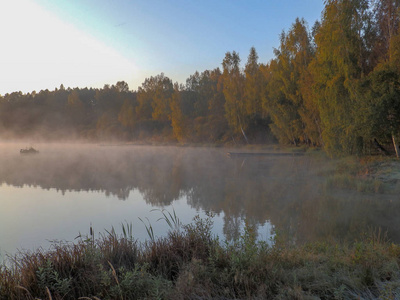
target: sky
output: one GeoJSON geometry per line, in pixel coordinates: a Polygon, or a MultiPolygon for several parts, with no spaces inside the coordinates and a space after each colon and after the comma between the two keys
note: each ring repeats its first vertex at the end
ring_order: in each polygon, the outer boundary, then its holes
{"type": "Polygon", "coordinates": [[[324,0],[122,0],[5,0],[0,2],[0,95],[17,91],[25,93],[47,89],[53,90],[62,84],[66,87],[87,87],[100,88],[107,84],[114,84],[119,81],[126,81],[131,90],[137,90],[146,78],[163,73],[174,82],[185,83],[187,78],[196,71],[200,72],[220,67],[226,52],[231,51],[238,52],[244,67],[251,47],[255,47],[259,56],[259,62],[266,63],[273,58],[273,49],[279,46],[279,36],[282,30],[288,31],[297,17],[306,19],[310,29],[316,20],[320,20],[324,0]]]}

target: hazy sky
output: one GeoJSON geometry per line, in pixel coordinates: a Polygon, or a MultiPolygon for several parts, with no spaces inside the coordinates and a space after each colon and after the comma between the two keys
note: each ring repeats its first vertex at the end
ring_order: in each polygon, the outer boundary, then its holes
{"type": "Polygon", "coordinates": [[[244,66],[251,46],[255,46],[261,62],[268,62],[273,56],[273,47],[279,47],[279,34],[284,30],[288,30],[297,17],[303,17],[310,27],[320,18],[324,0],[119,0],[5,0],[0,2],[0,37],[1,41],[0,54],[0,95],[16,91],[28,92],[46,89],[52,90],[62,83],[66,87],[101,87],[105,84],[113,84],[121,80],[126,81],[132,90],[136,90],[146,78],[163,72],[175,82],[185,83],[186,79],[195,72],[220,67],[226,52],[236,50],[240,55],[244,66]]]}

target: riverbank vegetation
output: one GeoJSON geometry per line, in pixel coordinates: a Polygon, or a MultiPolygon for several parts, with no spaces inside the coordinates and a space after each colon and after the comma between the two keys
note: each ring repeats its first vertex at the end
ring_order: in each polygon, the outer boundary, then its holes
{"type": "Polygon", "coordinates": [[[354,156],[350,156],[345,158],[340,159],[332,170],[331,174],[327,174],[326,177],[325,188],[332,190],[342,189],[345,190],[354,190],[359,192],[381,194],[397,194],[400,190],[398,183],[400,179],[400,166],[397,159],[379,156],[364,156],[360,158],[354,156]]]}
{"type": "Polygon", "coordinates": [[[2,138],[84,139],[96,141],[113,140],[159,143],[171,142],[188,143],[234,144],[279,142],[283,144],[304,145],[322,147],[332,156],[354,154],[369,154],[378,150],[386,154],[397,151],[396,145],[400,128],[399,84],[400,60],[399,1],[347,0],[328,0],[319,20],[310,28],[304,19],[296,19],[288,31],[283,31],[273,59],[265,63],[259,63],[256,49],[251,49],[244,67],[240,64],[241,58],[236,51],[227,52],[222,62],[222,67],[195,73],[186,80],[186,84],[175,83],[163,73],[146,79],[137,91],[132,91],[124,81],[98,89],[60,87],[53,91],[45,90],[24,94],[16,92],[0,97],[0,134],[2,138]]]}
{"type": "Polygon", "coordinates": [[[338,244],[328,241],[295,245],[287,243],[278,233],[273,242],[258,241],[250,224],[246,226],[241,237],[234,242],[224,243],[211,234],[212,218],[202,219],[196,217],[191,224],[183,226],[170,219],[171,230],[166,237],[156,239],[150,234],[151,239],[145,243],[136,242],[128,226],[124,226],[123,234],[119,236],[112,230],[94,239],[93,233],[75,243],[54,243],[51,250],[38,250],[31,252],[21,252],[0,267],[0,299],[6,299],[216,299],[397,299],[400,294],[400,246],[390,243],[379,230],[350,244],[338,244]]]}

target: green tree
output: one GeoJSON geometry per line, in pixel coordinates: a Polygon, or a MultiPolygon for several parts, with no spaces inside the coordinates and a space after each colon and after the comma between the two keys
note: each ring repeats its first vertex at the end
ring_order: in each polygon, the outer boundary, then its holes
{"type": "Polygon", "coordinates": [[[360,108],[359,120],[362,125],[362,132],[366,138],[370,139],[377,138],[385,142],[391,139],[398,158],[400,156],[398,144],[398,140],[400,128],[400,28],[399,23],[400,1],[388,1],[385,0],[375,3],[375,17],[377,21],[378,29],[378,35],[377,39],[380,52],[380,62],[368,76],[361,81],[361,92],[365,99],[360,108]]]}
{"type": "Polygon", "coordinates": [[[118,115],[118,120],[123,126],[132,130],[134,128],[136,121],[135,102],[130,98],[126,98],[123,103],[120,111],[118,115]]]}
{"type": "Polygon", "coordinates": [[[263,101],[263,109],[268,113],[271,118],[271,123],[270,127],[273,134],[279,141],[281,143],[288,143],[297,144],[297,136],[293,129],[296,128],[295,121],[299,119],[296,109],[290,101],[286,98],[282,88],[282,83],[279,77],[279,70],[280,68],[279,61],[275,59],[276,60],[271,60],[269,64],[262,69],[265,77],[266,82],[263,101]]]}
{"type": "Polygon", "coordinates": [[[174,92],[170,103],[171,107],[171,122],[173,130],[174,137],[180,142],[186,141],[187,137],[188,126],[188,121],[187,117],[183,114],[183,112],[181,108],[181,92],[177,83],[175,84],[174,85],[174,92]]]}
{"type": "Polygon", "coordinates": [[[183,113],[186,119],[186,132],[190,133],[190,140],[197,142],[216,142],[222,140],[229,129],[225,115],[225,98],[223,92],[222,74],[219,68],[212,70],[206,70],[202,73],[196,72],[187,79],[185,89],[181,89],[180,93],[181,107],[183,113]]]}
{"type": "Polygon", "coordinates": [[[387,60],[391,60],[391,53],[394,53],[390,49],[395,36],[397,35],[400,19],[399,11],[400,7],[400,0],[373,0],[373,5],[374,19],[376,20],[376,24],[375,29],[376,37],[374,45],[374,62],[378,63],[380,61],[387,60]]]}
{"type": "Polygon", "coordinates": [[[223,72],[222,76],[223,80],[223,93],[225,97],[225,115],[231,129],[234,134],[243,134],[244,138],[247,140],[245,133],[245,118],[246,112],[243,98],[244,90],[244,77],[240,70],[240,59],[239,54],[234,51],[232,53],[228,52],[226,54],[222,64],[223,68],[223,72]]]}
{"type": "Polygon", "coordinates": [[[255,48],[252,46],[245,68],[244,99],[245,103],[246,113],[250,118],[254,118],[262,114],[261,94],[261,90],[262,86],[260,70],[259,71],[258,55],[255,48]]]}
{"type": "Polygon", "coordinates": [[[399,157],[399,150],[397,144],[397,137],[399,136],[400,128],[400,75],[398,69],[387,62],[378,65],[374,70],[366,79],[362,81],[362,86],[364,98],[363,104],[360,108],[360,114],[357,115],[359,119],[358,123],[362,125],[362,135],[368,139],[376,138],[382,141],[392,140],[397,156],[399,157]]]}
{"type": "Polygon", "coordinates": [[[267,87],[266,98],[266,104],[272,119],[271,130],[281,142],[288,142],[297,145],[299,142],[306,143],[312,142],[317,143],[316,123],[317,117],[311,114],[313,106],[311,101],[304,101],[304,97],[302,92],[307,92],[307,85],[310,80],[308,69],[309,64],[312,59],[314,54],[306,24],[304,20],[296,19],[290,30],[286,33],[282,31],[279,48],[275,49],[275,60],[271,61],[269,68],[271,73],[267,87]]]}
{"type": "Polygon", "coordinates": [[[358,103],[363,99],[356,91],[358,80],[368,72],[367,52],[371,49],[369,40],[371,24],[371,16],[367,0],[328,0],[323,13],[321,25],[315,35],[316,51],[315,58],[312,62],[310,68],[314,81],[314,89],[316,93],[322,126],[322,137],[325,149],[330,155],[338,155],[354,153],[358,139],[358,126],[355,122],[355,116],[358,111],[358,103]]]}
{"type": "Polygon", "coordinates": [[[140,119],[151,119],[161,121],[166,121],[170,120],[170,103],[173,92],[174,91],[172,81],[162,73],[154,77],[146,78],[144,83],[139,87],[137,97],[139,106],[135,109],[140,119]]]}
{"type": "Polygon", "coordinates": [[[247,62],[245,67],[244,96],[246,119],[245,119],[249,134],[256,135],[261,131],[264,135],[267,127],[268,129],[268,122],[267,118],[263,114],[262,102],[263,94],[263,87],[264,83],[262,74],[260,70],[260,65],[258,62],[258,55],[255,48],[251,47],[247,62]]]}
{"type": "Polygon", "coordinates": [[[121,81],[114,85],[105,85],[103,89],[96,90],[95,97],[96,125],[97,136],[103,139],[116,138],[121,137],[123,129],[119,120],[119,116],[121,111],[121,108],[126,99],[129,98],[129,87],[125,82],[121,81]]]}
{"type": "Polygon", "coordinates": [[[314,57],[314,50],[306,23],[303,19],[296,19],[296,20],[288,34],[286,42],[287,45],[290,63],[292,65],[290,74],[291,78],[287,80],[292,82],[292,88],[289,88],[286,95],[293,103],[296,107],[301,120],[301,128],[297,128],[301,135],[299,138],[302,142],[310,142],[314,144],[320,144],[320,140],[319,115],[317,111],[315,103],[310,99],[309,90],[312,79],[308,70],[308,67],[311,61],[314,57]]]}
{"type": "MultiPolygon", "coordinates": [[[[67,112],[68,114],[72,124],[76,126],[78,124],[82,124],[84,120],[85,116],[85,108],[84,104],[81,100],[80,98],[78,89],[75,89],[71,91],[72,92],[68,95],[67,106],[67,112]]],[[[65,89],[60,89],[63,90],[65,89]]]]}

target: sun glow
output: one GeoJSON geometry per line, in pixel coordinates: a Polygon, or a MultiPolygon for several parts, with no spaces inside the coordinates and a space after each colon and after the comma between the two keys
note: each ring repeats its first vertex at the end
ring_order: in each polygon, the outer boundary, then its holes
{"type": "Polygon", "coordinates": [[[1,1],[0,6],[1,15],[0,22],[0,38],[2,45],[0,49],[0,94],[9,93],[15,91],[30,92],[34,90],[38,91],[42,89],[52,89],[62,84],[66,87],[101,87],[107,83],[114,83],[119,80],[124,80],[128,82],[139,74],[135,63],[125,58],[111,47],[100,42],[69,24],[60,20],[30,0],[14,0],[12,1],[1,1]]]}

